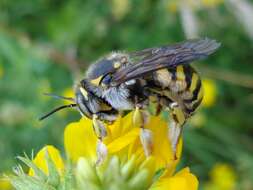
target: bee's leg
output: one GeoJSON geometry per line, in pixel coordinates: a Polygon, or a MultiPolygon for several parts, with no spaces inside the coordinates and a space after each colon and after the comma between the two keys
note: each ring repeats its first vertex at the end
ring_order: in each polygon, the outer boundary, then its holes
{"type": "Polygon", "coordinates": [[[155,115],[157,116],[161,113],[163,106],[162,107],[162,102],[160,101],[162,101],[161,97],[157,97],[157,103],[155,115]]]}
{"type": "Polygon", "coordinates": [[[182,134],[183,126],[186,120],[185,116],[183,111],[176,102],[174,102],[170,104],[170,110],[171,120],[169,126],[169,138],[171,142],[172,149],[175,156],[175,158],[177,158],[176,153],[176,149],[179,142],[179,140],[182,134]]]}
{"type": "Polygon", "coordinates": [[[144,126],[148,119],[148,113],[143,110],[140,109],[140,106],[137,105],[134,112],[133,116],[133,120],[134,126],[137,126],[141,128],[140,137],[141,142],[144,150],[144,152],[147,157],[151,155],[153,147],[153,138],[152,131],[148,129],[145,129],[144,126]]]}
{"type": "Polygon", "coordinates": [[[92,120],[93,118],[93,128],[98,138],[97,149],[97,158],[96,165],[98,165],[104,161],[107,156],[108,153],[106,145],[103,143],[103,139],[107,136],[107,132],[105,127],[102,121],[97,118],[99,117],[95,114],[94,113],[92,120]]]}

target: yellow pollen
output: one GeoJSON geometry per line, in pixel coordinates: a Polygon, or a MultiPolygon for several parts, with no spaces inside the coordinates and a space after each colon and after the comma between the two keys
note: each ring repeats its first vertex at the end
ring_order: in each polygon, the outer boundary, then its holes
{"type": "Polygon", "coordinates": [[[190,88],[190,91],[193,92],[197,85],[197,82],[199,78],[198,78],[197,74],[193,73],[192,80],[190,88]]]}

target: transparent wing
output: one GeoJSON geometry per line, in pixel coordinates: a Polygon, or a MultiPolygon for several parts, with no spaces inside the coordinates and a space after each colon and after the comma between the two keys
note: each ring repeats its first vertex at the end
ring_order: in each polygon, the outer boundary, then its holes
{"type": "Polygon", "coordinates": [[[112,83],[113,85],[117,85],[123,82],[145,76],[146,75],[156,70],[168,67],[174,67],[179,65],[188,64],[193,61],[205,58],[209,55],[213,53],[220,47],[220,43],[210,39],[206,38],[202,39],[191,40],[168,46],[157,47],[155,48],[150,48],[135,52],[130,53],[130,57],[133,63],[125,67],[121,68],[113,74],[112,83]]]}

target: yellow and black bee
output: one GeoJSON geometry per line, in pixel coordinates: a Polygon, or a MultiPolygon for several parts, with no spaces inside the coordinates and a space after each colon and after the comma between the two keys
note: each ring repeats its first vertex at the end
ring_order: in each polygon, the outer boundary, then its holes
{"type": "MultiPolygon", "coordinates": [[[[94,128],[97,135],[101,142],[106,135],[106,130],[102,121],[108,121],[113,122],[123,111],[134,110],[139,117],[144,117],[144,111],[152,101],[157,104],[157,114],[163,109],[169,110],[171,117],[169,129],[170,133],[169,137],[172,143],[172,147],[175,152],[177,143],[182,131],[182,127],[185,123],[187,119],[191,116],[201,103],[203,96],[203,92],[200,78],[198,74],[189,64],[190,62],[205,58],[216,51],[220,45],[215,40],[205,39],[190,40],[172,45],[146,49],[132,53],[116,52],[110,54],[99,60],[88,69],[84,78],[78,85],[75,92],[75,98],[71,99],[74,103],[60,107],[41,118],[42,119],[61,109],[68,107],[75,107],[79,110],[81,114],[93,119],[94,128]]],[[[143,128],[141,135],[141,139],[146,155],[150,154],[152,145],[152,134],[143,128]]],[[[103,156],[103,146],[98,149],[98,155],[103,156]]],[[[144,127],[144,118],[142,118],[143,122],[140,127],[144,127]]]]}

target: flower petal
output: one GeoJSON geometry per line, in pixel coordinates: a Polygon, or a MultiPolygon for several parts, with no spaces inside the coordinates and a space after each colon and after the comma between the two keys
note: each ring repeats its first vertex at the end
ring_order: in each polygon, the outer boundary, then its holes
{"type": "MultiPolygon", "coordinates": [[[[0,189],[3,190],[12,190],[12,186],[9,180],[7,179],[0,178],[0,189]]],[[[1,72],[1,69],[0,71],[1,72]]],[[[1,73],[0,74],[1,76],[1,73]]]]}
{"type": "Polygon", "coordinates": [[[150,121],[145,128],[149,129],[153,132],[154,136],[154,143],[153,154],[152,154],[156,159],[157,157],[157,163],[160,168],[160,166],[164,167],[167,163],[172,161],[174,158],[173,152],[171,148],[171,145],[169,139],[167,123],[166,122],[162,120],[160,116],[159,117],[151,116],[150,121]]]}
{"type": "Polygon", "coordinates": [[[108,134],[106,138],[104,139],[104,143],[107,145],[109,153],[112,154],[118,153],[118,157],[122,152],[120,152],[121,150],[125,148],[129,145],[134,143],[139,136],[139,134],[140,128],[136,127],[133,126],[132,122],[132,112],[130,112],[130,113],[123,117],[120,116],[113,124],[109,125],[106,126],[108,134]]]}
{"type": "MultiPolygon", "coordinates": [[[[145,128],[151,130],[153,134],[153,148],[151,157],[152,156],[153,156],[155,160],[156,169],[160,169],[166,167],[171,167],[172,163],[174,166],[178,162],[181,155],[182,147],[182,140],[181,138],[177,147],[177,160],[175,160],[175,159],[168,136],[168,129],[167,125],[169,125],[163,120],[162,120],[160,116],[150,116],[149,121],[145,126],[145,128]],[[176,163],[174,162],[177,161],[176,163]]],[[[146,157],[145,157],[143,149],[142,145],[139,138],[137,138],[135,142],[131,144],[131,145],[128,152],[128,157],[132,157],[130,156],[138,153],[138,158],[143,158],[141,159],[137,159],[140,161],[138,162],[143,162],[146,157]]]]}
{"type": "Polygon", "coordinates": [[[185,168],[183,169],[173,176],[172,177],[169,175],[164,175],[160,177],[150,189],[151,190],[197,190],[198,188],[198,181],[196,177],[191,173],[190,172],[189,168],[185,168]]]}
{"type": "Polygon", "coordinates": [[[112,141],[112,142],[107,145],[108,149],[110,154],[112,154],[121,150],[127,146],[131,143],[133,143],[136,139],[137,138],[139,137],[139,133],[140,129],[139,128],[135,128],[133,129],[129,132],[121,136],[120,136],[112,141]]]}
{"type": "Polygon", "coordinates": [[[107,127],[108,135],[104,142],[107,144],[108,144],[115,139],[121,136],[122,136],[134,128],[132,122],[132,112],[130,112],[130,113],[124,116],[125,117],[119,116],[116,121],[113,122],[113,124],[105,126],[107,127]]]}
{"type": "Polygon", "coordinates": [[[210,189],[213,187],[215,187],[219,189],[226,190],[235,189],[236,184],[237,180],[236,172],[235,172],[233,167],[232,166],[225,163],[219,163],[215,164],[210,173],[210,181],[206,184],[204,185],[205,189],[210,189]]]}
{"type": "Polygon", "coordinates": [[[217,97],[217,87],[214,81],[209,79],[203,79],[202,82],[203,84],[204,94],[202,102],[202,105],[205,107],[210,107],[214,105],[216,101],[217,97]]]}
{"type": "MultiPolygon", "coordinates": [[[[33,161],[35,164],[37,166],[46,174],[48,175],[48,166],[46,161],[46,157],[45,157],[47,153],[52,160],[56,167],[60,173],[62,172],[64,168],[64,164],[60,154],[59,150],[54,147],[55,146],[48,145],[44,147],[37,153],[37,154],[33,161]]],[[[33,176],[34,174],[34,172],[31,168],[28,175],[33,176]]]]}
{"type": "Polygon", "coordinates": [[[97,138],[93,130],[92,124],[91,120],[85,117],[78,122],[70,123],[66,128],[64,132],[64,140],[65,150],[70,159],[74,161],[75,162],[77,161],[79,157],[85,157],[95,161],[96,159],[96,152],[97,138]]]}

